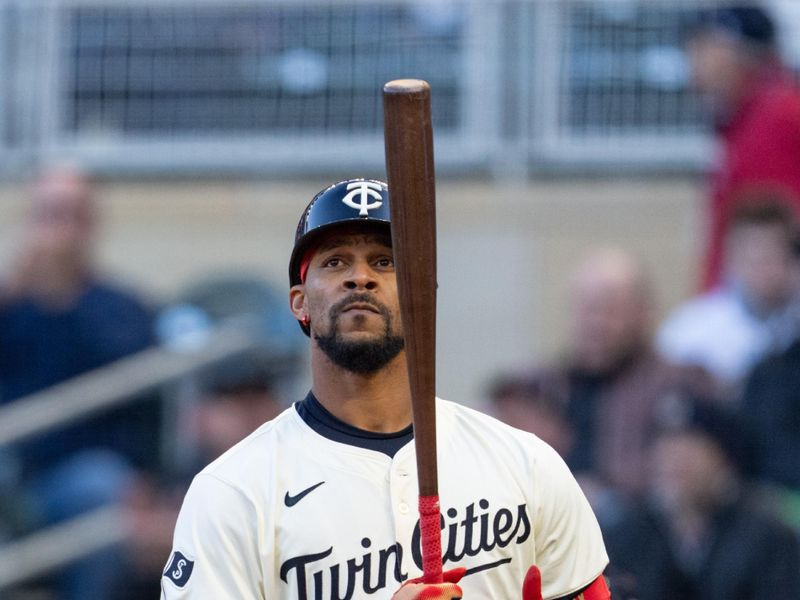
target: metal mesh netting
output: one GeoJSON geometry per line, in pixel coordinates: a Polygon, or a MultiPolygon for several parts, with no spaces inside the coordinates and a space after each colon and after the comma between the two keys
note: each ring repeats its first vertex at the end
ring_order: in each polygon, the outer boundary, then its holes
{"type": "Polygon", "coordinates": [[[122,6],[76,8],[69,12],[70,33],[67,50],[73,61],[66,80],[67,128],[77,131],[94,128],[157,134],[211,132],[281,132],[376,131],[382,124],[382,108],[379,91],[383,83],[402,74],[428,79],[435,88],[437,127],[452,128],[458,123],[458,83],[464,33],[458,7],[454,7],[450,22],[438,23],[405,4],[304,4],[296,3],[218,6],[180,4],[172,7],[122,6]]]}
{"type": "Polygon", "coordinates": [[[697,98],[688,91],[688,64],[680,44],[682,19],[688,11],[679,4],[578,2],[571,4],[564,33],[561,94],[564,110],[561,124],[578,134],[607,132],[619,135],[627,131],[638,133],[668,131],[676,133],[696,130],[703,120],[702,110],[697,98]]]}
{"type": "MultiPolygon", "coordinates": [[[[282,172],[345,168],[355,164],[379,168],[382,163],[382,84],[402,76],[427,79],[432,85],[438,164],[441,170],[528,164],[581,168],[587,166],[701,168],[709,155],[702,102],[691,89],[688,63],[681,39],[681,21],[699,7],[715,3],[709,0],[187,0],[0,0],[0,70],[7,84],[0,93],[0,151],[7,166],[15,155],[31,161],[55,154],[72,155],[99,169],[221,172],[239,169],[282,172]]],[[[780,20],[785,41],[793,20],[780,20]]]]}

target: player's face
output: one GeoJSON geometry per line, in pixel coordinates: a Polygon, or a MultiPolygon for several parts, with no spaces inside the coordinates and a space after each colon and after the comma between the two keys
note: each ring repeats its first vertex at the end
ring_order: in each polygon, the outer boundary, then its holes
{"type": "Polygon", "coordinates": [[[312,337],[332,361],[349,370],[366,373],[378,370],[399,354],[403,346],[395,272],[391,246],[387,235],[345,229],[325,239],[317,249],[310,262],[305,283],[292,289],[292,306],[298,316],[309,316],[312,337]]]}

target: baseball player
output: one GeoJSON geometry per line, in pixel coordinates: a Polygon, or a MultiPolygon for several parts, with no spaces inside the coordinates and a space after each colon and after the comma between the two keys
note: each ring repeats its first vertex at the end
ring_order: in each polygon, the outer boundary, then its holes
{"type": "Polygon", "coordinates": [[[265,424],[198,474],[188,491],[176,525],[173,550],[162,576],[163,600],[333,600],[362,599],[386,600],[517,599],[609,599],[602,574],[608,561],[598,524],[577,484],[559,456],[541,440],[459,404],[437,399],[437,433],[445,584],[421,584],[420,538],[416,508],[418,494],[410,396],[390,235],[389,194],[385,183],[357,178],[337,183],[319,193],[303,211],[289,265],[291,310],[310,339],[312,388],[307,397],[265,424]]]}

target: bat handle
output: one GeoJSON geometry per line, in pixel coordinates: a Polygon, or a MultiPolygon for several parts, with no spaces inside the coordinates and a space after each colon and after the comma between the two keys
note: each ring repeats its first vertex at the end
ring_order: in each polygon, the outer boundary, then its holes
{"type": "Polygon", "coordinates": [[[442,569],[441,530],[440,504],[438,495],[432,496],[419,496],[420,532],[421,550],[422,554],[423,582],[427,584],[443,583],[442,569]]]}

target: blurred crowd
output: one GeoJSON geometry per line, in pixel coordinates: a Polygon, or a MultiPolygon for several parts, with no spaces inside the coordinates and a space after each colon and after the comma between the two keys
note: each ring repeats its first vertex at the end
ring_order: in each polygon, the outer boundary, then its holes
{"type": "Polygon", "coordinates": [[[594,509],[603,530],[611,562],[608,573],[614,598],[710,600],[795,597],[800,586],[800,191],[800,95],[793,77],[782,65],[775,49],[776,27],[768,14],[756,5],[739,5],[701,11],[686,24],[686,44],[696,86],[706,97],[719,143],[719,155],[709,183],[707,248],[702,267],[702,289],[659,321],[656,300],[646,267],[636,257],[618,247],[591,250],[571,277],[569,341],[557,362],[497,376],[487,391],[491,411],[500,419],[534,433],[552,445],[572,469],[594,509]]]}
{"type": "Polygon", "coordinates": [[[560,360],[519,373],[502,374],[489,386],[490,411],[502,420],[532,432],[551,444],[570,466],[593,507],[604,532],[611,561],[609,575],[616,598],[683,599],[763,598],[778,596],[800,584],[800,428],[800,364],[791,362],[800,348],[800,255],[787,213],[772,204],[743,210],[726,246],[726,284],[688,300],[659,324],[655,318],[654,295],[644,267],[631,255],[619,249],[601,248],[590,253],[574,274],[570,291],[571,313],[570,341],[560,360]],[[740,368],[713,370],[722,356],[740,368]],[[764,281],[773,269],[782,273],[767,286],[764,281]],[[767,338],[759,345],[751,335],[755,331],[767,338]],[[735,343],[741,335],[748,343],[735,343]]]}
{"type": "MultiPolygon", "coordinates": [[[[615,598],[739,600],[792,597],[800,590],[800,120],[800,94],[774,52],[775,27],[764,12],[748,6],[702,12],[687,28],[687,45],[697,86],[709,99],[722,153],[710,183],[708,244],[700,291],[662,319],[646,265],[622,248],[592,249],[571,276],[568,343],[557,361],[499,375],[487,388],[487,407],[497,418],[538,435],[556,449],[574,472],[601,522],[611,560],[609,576],[615,598]]],[[[122,543],[103,548],[2,594],[3,599],[132,600],[158,597],[160,573],[169,554],[175,517],[189,481],[199,469],[289,405],[272,357],[254,356],[204,371],[177,389],[181,428],[174,431],[175,417],[155,395],[90,415],[63,428],[28,437],[0,449],[0,542],[10,542],[105,505],[122,506],[127,532],[122,543]],[[164,430],[179,438],[165,444],[164,430]]],[[[214,310],[172,312],[160,310],[101,272],[94,261],[98,218],[93,186],[84,173],[66,165],[45,167],[31,189],[24,239],[12,268],[0,281],[0,406],[8,404],[162,343],[177,328],[188,346],[214,310]]]]}
{"type": "MultiPolygon", "coordinates": [[[[108,544],[42,576],[34,576],[13,589],[0,590],[0,597],[13,599],[93,600],[157,598],[159,594],[160,575],[172,544],[172,532],[181,500],[195,472],[285,408],[277,391],[296,368],[297,359],[286,343],[277,352],[255,344],[252,349],[188,373],[176,384],[170,399],[149,390],[146,379],[130,401],[85,413],[61,427],[20,438],[0,450],[0,546],[52,528],[103,507],[121,507],[123,542],[108,544]]],[[[95,247],[100,219],[94,187],[85,173],[71,165],[57,164],[44,168],[33,183],[19,251],[0,287],[0,406],[43,400],[37,393],[76,400],[57,384],[80,381],[81,376],[160,346],[178,355],[210,343],[214,321],[238,322],[238,326],[275,335],[276,328],[260,311],[276,312],[270,292],[257,281],[231,277],[195,286],[174,303],[160,307],[103,273],[96,263],[95,247]]],[[[129,367],[110,385],[131,386],[137,369],[129,367]]],[[[88,380],[81,389],[90,394],[97,385],[88,380]]]]}

